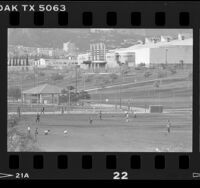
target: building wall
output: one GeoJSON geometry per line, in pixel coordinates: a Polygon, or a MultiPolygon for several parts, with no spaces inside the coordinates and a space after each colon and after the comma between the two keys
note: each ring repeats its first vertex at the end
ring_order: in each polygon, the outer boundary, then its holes
{"type": "Polygon", "coordinates": [[[94,44],[90,44],[90,52],[92,60],[93,61],[105,61],[106,57],[106,47],[104,43],[96,43],[94,44]]]}
{"type": "Polygon", "coordinates": [[[150,49],[148,48],[141,48],[133,50],[135,51],[135,65],[137,66],[142,63],[146,64],[144,65],[148,67],[150,64],[150,49]]]}
{"type": "Polygon", "coordinates": [[[39,55],[52,56],[53,56],[53,49],[51,48],[37,48],[37,54],[39,55]]]}
{"type": "MultiPolygon", "coordinates": [[[[120,55],[119,60],[122,64],[126,64],[131,67],[135,66],[135,52],[127,51],[120,51],[122,52],[117,52],[120,55]]],[[[119,66],[116,61],[115,54],[116,52],[112,52],[110,53],[106,53],[106,57],[107,67],[110,68],[114,68],[119,67],[119,66]]]]}
{"type": "Polygon", "coordinates": [[[106,68],[114,68],[119,67],[119,66],[116,61],[115,58],[115,53],[106,53],[106,61],[107,63],[106,68]]]}
{"type": "Polygon", "coordinates": [[[35,66],[39,67],[40,68],[45,68],[47,66],[46,61],[46,60],[42,58],[40,59],[35,61],[35,66]]]}
{"type": "Polygon", "coordinates": [[[181,60],[185,64],[192,64],[193,62],[193,47],[191,46],[171,46],[169,47],[155,48],[151,48],[150,51],[150,63],[153,64],[165,64],[167,59],[167,64],[179,64],[181,60]]]}
{"type": "Polygon", "coordinates": [[[35,62],[35,66],[39,67],[40,68],[44,68],[48,66],[51,66],[57,68],[68,67],[73,66],[77,64],[77,60],[75,59],[44,59],[42,58],[36,61],[35,62]]]}
{"type": "Polygon", "coordinates": [[[79,64],[80,68],[84,69],[88,69],[90,67],[87,65],[83,63],[86,61],[90,61],[91,60],[90,53],[85,53],[83,54],[79,54],[77,58],[78,66],[79,64]]]}
{"type": "Polygon", "coordinates": [[[135,65],[135,52],[132,52],[126,51],[124,52],[119,52],[120,58],[119,58],[122,64],[126,64],[131,67],[134,67],[135,65]]]}

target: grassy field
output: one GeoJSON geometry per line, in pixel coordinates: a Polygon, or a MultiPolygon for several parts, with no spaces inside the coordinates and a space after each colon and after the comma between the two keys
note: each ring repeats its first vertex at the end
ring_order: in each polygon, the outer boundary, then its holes
{"type": "Polygon", "coordinates": [[[99,90],[97,91],[99,92],[92,91],[94,92],[90,92],[93,100],[97,102],[103,102],[107,99],[109,100],[108,103],[115,104],[119,104],[120,93],[121,91],[121,97],[122,105],[128,105],[129,101],[132,101],[132,105],[133,105],[137,107],[144,107],[145,105],[149,106],[150,105],[163,105],[165,109],[166,108],[192,108],[192,85],[191,81],[183,80],[176,81],[172,80],[170,82],[162,83],[159,88],[155,88],[151,83],[148,84],[135,86],[135,85],[122,86],[121,89],[118,87],[99,90]]]}
{"type": "MultiPolygon", "coordinates": [[[[114,71],[116,72],[111,71],[109,75],[101,74],[93,74],[85,73],[81,70],[78,71],[78,75],[77,80],[78,89],[82,90],[83,88],[87,89],[104,86],[122,83],[127,83],[138,82],[157,78],[158,73],[162,72],[166,73],[165,77],[171,78],[176,77],[187,77],[192,72],[191,68],[180,69],[176,69],[176,74],[171,74],[169,70],[151,69],[146,68],[141,70],[136,70],[132,68],[129,68],[129,73],[119,76],[119,70],[114,71]],[[149,72],[152,74],[146,78],[144,76],[145,72],[149,72]],[[115,75],[113,79],[112,73],[115,75]]],[[[76,80],[75,69],[68,70],[62,69],[64,70],[52,70],[48,68],[46,69],[41,69],[35,72],[9,72],[8,77],[8,86],[19,86],[21,89],[21,83],[23,90],[31,88],[38,84],[46,84],[44,83],[54,84],[61,87],[66,87],[70,85],[75,86],[76,80]],[[59,73],[63,75],[63,80],[52,80],[51,76],[56,73],[59,73]]]]}
{"type": "Polygon", "coordinates": [[[35,116],[29,115],[24,116],[22,121],[17,126],[18,131],[25,132],[27,131],[27,127],[30,126],[33,135],[36,126],[38,126],[39,134],[37,138],[37,144],[41,152],[42,151],[92,151],[102,151],[135,152],[153,152],[157,151],[170,152],[192,152],[192,124],[191,115],[185,114],[138,114],[136,118],[130,117],[127,123],[124,114],[103,114],[102,120],[99,119],[98,114],[80,114],[76,115],[71,114],[69,115],[42,115],[40,124],[36,125],[35,120],[35,116]],[[172,123],[171,133],[167,134],[166,124],[168,119],[170,119],[172,123]],[[44,130],[50,130],[49,135],[44,135],[44,130]],[[93,119],[93,123],[89,124],[89,117],[93,119]],[[69,131],[66,135],[62,132],[65,130],[69,131]]]}
{"type": "MultiPolygon", "coordinates": [[[[121,104],[125,106],[129,106],[129,101],[131,101],[131,106],[143,108],[152,105],[164,105],[164,110],[168,110],[168,113],[156,114],[145,113],[141,114],[137,114],[137,118],[130,117],[127,123],[124,114],[103,114],[103,120],[99,119],[98,114],[86,114],[86,113],[58,115],[42,115],[40,124],[36,125],[35,120],[35,115],[23,115],[23,117],[16,127],[17,131],[27,134],[27,127],[30,126],[33,138],[35,129],[38,125],[39,134],[37,137],[37,145],[40,151],[111,151],[138,152],[152,152],[156,151],[183,152],[192,152],[192,94],[192,80],[188,76],[192,71],[188,69],[183,70],[178,70],[175,74],[171,75],[169,70],[166,77],[170,80],[163,80],[158,88],[154,87],[154,81],[148,81],[155,79],[159,70],[147,70],[152,71],[152,75],[148,78],[144,78],[145,70],[132,71],[132,75],[124,75],[123,80],[119,75],[113,79],[108,75],[89,75],[85,77],[85,83],[83,81],[83,75],[80,74],[78,78],[78,89],[83,89],[85,84],[86,89],[95,89],[103,86],[103,89],[89,91],[91,98],[90,102],[94,104],[106,104],[119,105],[121,95],[121,104]],[[171,133],[167,134],[166,124],[169,118],[172,123],[171,133]],[[44,130],[50,130],[49,135],[44,135],[44,130]],[[173,112],[178,109],[187,110],[184,112],[173,112]],[[89,124],[89,118],[93,118],[93,123],[89,124]],[[65,130],[69,131],[65,136],[63,132],[65,130]],[[121,82],[121,87],[118,86],[121,82]]],[[[63,87],[70,85],[75,85],[75,76],[73,71],[66,73],[64,79],[59,81],[54,81],[50,80],[52,72],[48,71],[43,75],[38,75],[38,80],[39,84],[50,83],[63,87]]],[[[22,88],[27,89],[34,86],[34,81],[33,76],[28,73],[21,74],[17,73],[11,73],[8,78],[8,86],[15,85],[19,85],[23,83],[22,88]]],[[[8,104],[8,112],[12,111],[16,112],[17,104],[8,104]]],[[[60,110],[60,106],[48,106],[45,110],[50,111],[60,110]]],[[[20,110],[25,111],[36,111],[38,107],[29,107],[20,110]]],[[[88,107],[92,109],[92,105],[88,107]]]]}

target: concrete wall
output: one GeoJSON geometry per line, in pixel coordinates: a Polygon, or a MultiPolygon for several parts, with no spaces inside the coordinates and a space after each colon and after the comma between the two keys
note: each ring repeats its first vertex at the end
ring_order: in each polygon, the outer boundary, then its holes
{"type": "Polygon", "coordinates": [[[183,61],[183,63],[186,64],[192,64],[193,62],[193,47],[191,46],[171,46],[169,47],[155,48],[151,48],[150,51],[150,63],[153,64],[165,64],[167,58],[167,63],[170,64],[179,64],[182,59],[183,61]],[[167,48],[167,52],[166,50],[167,48]]]}

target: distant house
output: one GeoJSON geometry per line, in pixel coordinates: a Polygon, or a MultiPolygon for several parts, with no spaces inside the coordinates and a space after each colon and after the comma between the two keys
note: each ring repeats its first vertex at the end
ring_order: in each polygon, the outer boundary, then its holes
{"type": "Polygon", "coordinates": [[[39,68],[45,68],[47,65],[47,63],[45,59],[41,58],[39,59],[34,61],[34,66],[38,67],[39,68]]]}
{"type": "Polygon", "coordinates": [[[78,65],[77,58],[72,56],[71,58],[71,56],[67,58],[60,58],[54,59],[56,58],[51,58],[47,59],[43,58],[40,59],[35,61],[35,66],[39,68],[51,67],[57,69],[61,69],[65,67],[68,67],[75,66],[77,63],[78,65]]]}
{"type": "Polygon", "coordinates": [[[62,88],[52,85],[48,84],[44,84],[33,88],[26,90],[22,92],[22,98],[24,103],[30,103],[45,104],[49,103],[54,104],[58,104],[59,101],[58,100],[60,93],[61,95],[62,88]]]}

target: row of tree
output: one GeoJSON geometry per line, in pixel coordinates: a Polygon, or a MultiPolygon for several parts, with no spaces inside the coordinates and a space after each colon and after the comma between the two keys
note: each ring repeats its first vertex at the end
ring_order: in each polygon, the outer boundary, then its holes
{"type": "Polygon", "coordinates": [[[70,87],[67,87],[67,89],[63,89],[61,92],[61,95],[59,97],[59,102],[60,104],[65,103],[74,102],[78,102],[80,100],[87,100],[91,98],[90,94],[86,91],[73,91],[76,89],[72,86],[68,86],[70,87]]]}

